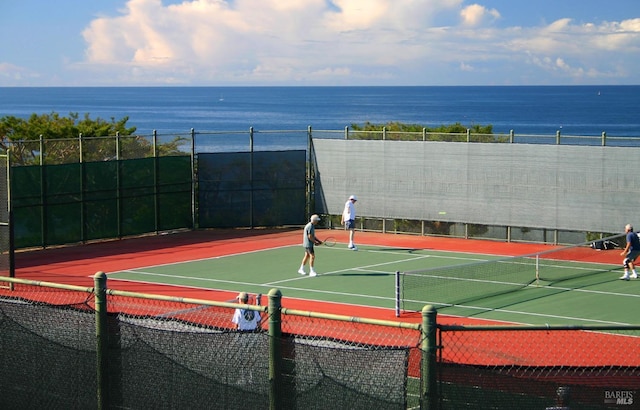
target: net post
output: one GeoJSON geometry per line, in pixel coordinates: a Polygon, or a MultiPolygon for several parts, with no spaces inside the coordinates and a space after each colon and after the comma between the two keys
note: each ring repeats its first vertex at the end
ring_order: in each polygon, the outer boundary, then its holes
{"type": "Polygon", "coordinates": [[[539,270],[539,256],[538,254],[536,255],[535,268],[536,282],[536,286],[539,286],[540,273],[539,270]]]}
{"type": "Polygon", "coordinates": [[[396,317],[400,317],[401,312],[400,301],[400,272],[396,270],[395,275],[395,315],[396,317]]]}
{"type": "Polygon", "coordinates": [[[420,408],[427,410],[434,410],[438,408],[436,355],[437,347],[436,328],[437,330],[437,310],[431,305],[425,305],[422,310],[422,340],[421,349],[422,351],[420,389],[420,408]]]}
{"type": "Polygon", "coordinates": [[[95,313],[96,337],[97,383],[97,409],[102,410],[108,408],[108,341],[107,318],[107,304],[106,291],[107,277],[105,273],[100,271],[94,275],[95,313]]]}

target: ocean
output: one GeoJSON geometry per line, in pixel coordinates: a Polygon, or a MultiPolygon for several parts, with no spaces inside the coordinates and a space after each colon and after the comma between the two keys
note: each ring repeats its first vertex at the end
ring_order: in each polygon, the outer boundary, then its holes
{"type": "MultiPolygon", "coordinates": [[[[155,130],[160,134],[188,134],[192,127],[197,132],[248,131],[251,126],[256,131],[283,130],[306,130],[309,125],[315,130],[341,130],[353,124],[399,122],[430,127],[458,123],[468,127],[475,125],[492,125],[495,133],[508,133],[512,130],[517,134],[554,136],[558,130],[564,135],[583,136],[598,136],[605,132],[608,136],[640,138],[640,86],[418,86],[414,87],[94,87],[0,88],[0,117],[11,116],[26,118],[30,115],[56,112],[64,116],[70,113],[89,114],[91,118],[118,119],[129,116],[128,126],[136,126],[138,134],[149,135],[155,130]]],[[[294,137],[264,133],[255,149],[306,148],[306,142],[301,133],[294,137]]],[[[239,142],[227,134],[225,151],[239,147],[247,149],[246,137],[243,132],[239,142]]],[[[225,145],[221,140],[205,144],[225,145]]]]}

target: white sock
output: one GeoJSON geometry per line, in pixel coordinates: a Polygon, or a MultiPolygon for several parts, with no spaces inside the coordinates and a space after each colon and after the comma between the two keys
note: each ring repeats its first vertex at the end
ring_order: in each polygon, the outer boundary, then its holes
{"type": "Polygon", "coordinates": [[[304,270],[304,265],[301,265],[299,269],[300,270],[304,270]]]}

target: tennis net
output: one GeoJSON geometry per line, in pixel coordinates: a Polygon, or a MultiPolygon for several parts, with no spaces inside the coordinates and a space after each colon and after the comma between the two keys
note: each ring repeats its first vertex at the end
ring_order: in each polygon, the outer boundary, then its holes
{"type": "MultiPolygon", "coordinates": [[[[482,300],[483,306],[492,307],[487,301],[497,296],[507,294],[531,287],[551,289],[562,291],[572,287],[579,286],[581,282],[593,275],[612,270],[614,266],[593,261],[596,253],[591,248],[592,241],[531,254],[457,265],[402,272],[396,272],[396,317],[403,312],[419,312],[426,304],[441,307],[468,305],[472,302],[482,300]]],[[[601,240],[615,243],[621,239],[623,235],[615,235],[601,240]]]]}

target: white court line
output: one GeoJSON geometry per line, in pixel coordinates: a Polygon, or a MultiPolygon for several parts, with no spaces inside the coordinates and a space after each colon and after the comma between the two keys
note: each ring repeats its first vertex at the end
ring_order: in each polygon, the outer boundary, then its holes
{"type": "MultiPolygon", "coordinates": [[[[410,301],[416,303],[432,304],[439,306],[452,307],[489,312],[509,313],[524,316],[531,316],[567,320],[571,320],[594,323],[618,325],[631,325],[631,323],[615,322],[567,316],[544,314],[505,309],[495,309],[466,305],[457,305],[445,304],[441,302],[419,301],[410,301]]],[[[352,298],[357,298],[372,299],[393,302],[395,303],[395,298],[352,293],[301,288],[290,286],[280,286],[279,290],[288,290],[313,293],[346,296],[352,298]]],[[[181,278],[199,280],[209,282],[216,282],[241,285],[244,286],[272,286],[272,283],[265,283],[261,284],[205,278],[196,278],[177,276],[181,278]]],[[[331,303],[367,307],[379,309],[393,309],[372,306],[364,304],[358,304],[339,302],[328,302],[331,303]]],[[[143,274],[141,275],[176,277],[175,275],[170,275],[147,272],[133,272],[143,274]]],[[[228,290],[215,289],[193,286],[179,286],[192,289],[227,291],[228,290]]],[[[125,279],[114,279],[117,280],[139,283],[159,284],[156,282],[142,281],[125,279]]],[[[312,300],[307,298],[294,297],[300,300],[312,300]]],[[[290,280],[304,279],[305,277],[301,277],[290,280]]],[[[447,315],[444,311],[442,314],[447,315]]]]}
{"type": "MultiPolygon", "coordinates": [[[[514,314],[524,316],[531,316],[549,318],[566,320],[570,320],[603,324],[614,325],[633,325],[633,323],[616,322],[610,321],[592,319],[568,316],[546,314],[506,309],[481,307],[468,305],[449,304],[445,304],[438,302],[432,302],[414,301],[414,303],[419,303],[430,304],[447,307],[453,307],[481,311],[486,313],[490,312],[494,312],[514,314]]],[[[456,316],[465,318],[468,316],[456,315],[456,316]]],[[[483,320],[493,320],[491,319],[485,319],[479,318],[483,320]]],[[[447,315],[446,311],[441,314],[447,315]]]]}
{"type": "MultiPolygon", "coordinates": [[[[183,261],[164,263],[160,264],[143,266],[134,268],[132,269],[148,269],[158,267],[171,266],[190,263],[194,262],[198,262],[210,260],[221,259],[231,257],[256,253],[267,251],[288,248],[296,245],[285,245],[277,247],[248,251],[224,255],[202,258],[183,261]]],[[[130,270],[122,270],[116,271],[110,274],[116,274],[120,272],[127,272],[131,273],[136,271],[128,269],[130,270]]]]}
{"type": "MultiPolygon", "coordinates": [[[[418,260],[433,257],[430,255],[421,255],[419,256],[393,261],[375,264],[354,267],[338,270],[320,273],[317,274],[320,276],[325,276],[352,271],[364,270],[375,267],[418,260]]],[[[286,283],[292,281],[304,279],[308,277],[308,275],[300,275],[298,272],[298,277],[293,278],[289,278],[274,282],[270,282],[265,285],[274,285],[282,283],[286,283]]],[[[374,271],[372,272],[387,273],[383,271],[374,271]]],[[[395,271],[391,272],[395,274],[395,271]]]]}
{"type": "MultiPolygon", "coordinates": [[[[116,275],[112,280],[118,280],[143,283],[158,284],[157,282],[142,281],[126,279],[117,279],[117,273],[128,273],[152,276],[176,278],[214,283],[222,283],[246,286],[270,286],[308,278],[308,275],[303,276],[296,273],[297,276],[280,281],[257,284],[253,282],[246,282],[207,278],[202,278],[169,274],[164,274],[134,270],[122,270],[107,275],[116,275]]],[[[500,312],[526,316],[545,317],[558,319],[617,325],[628,325],[628,323],[613,322],[575,317],[535,313],[504,309],[490,309],[481,307],[461,305],[452,305],[435,302],[412,301],[416,303],[434,304],[441,306],[455,307],[488,312],[500,312]]],[[[376,273],[393,274],[394,272],[374,270],[369,268],[430,258],[437,258],[467,260],[490,261],[485,259],[450,257],[438,255],[418,255],[418,256],[382,263],[361,266],[322,273],[318,276],[333,275],[350,271],[360,271],[376,273]]],[[[347,296],[351,298],[362,298],[396,302],[394,298],[352,293],[311,289],[285,286],[281,286],[280,290],[288,290],[324,294],[347,296]]],[[[278,247],[245,252],[186,261],[147,266],[147,268],[176,265],[199,261],[211,260],[246,254],[291,247],[300,245],[286,245],[278,247]]],[[[640,297],[640,295],[625,294],[621,293],[547,286],[541,286],[543,288],[617,296],[640,297]]],[[[195,286],[173,285],[187,288],[209,290],[222,290],[195,286]]],[[[375,308],[380,308],[366,305],[338,302],[332,302],[342,304],[375,308]]],[[[388,251],[362,250],[359,252],[389,253],[388,251]]],[[[417,251],[434,252],[442,252],[423,249],[417,249],[417,251]]],[[[406,254],[406,252],[392,252],[392,254],[406,254]]],[[[528,287],[541,287],[532,284],[528,287]]],[[[492,283],[501,283],[493,281],[485,281],[492,283]]],[[[566,266],[557,266],[561,268],[566,268],[566,266]]],[[[512,285],[512,283],[502,282],[503,283],[512,285]]],[[[295,298],[302,300],[306,298],[295,298]]]]}

